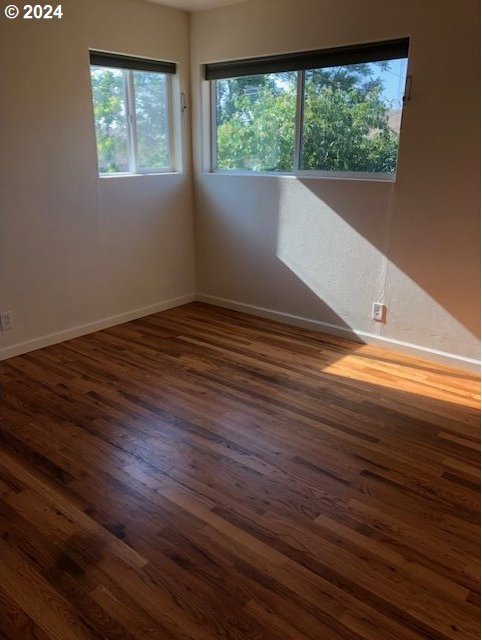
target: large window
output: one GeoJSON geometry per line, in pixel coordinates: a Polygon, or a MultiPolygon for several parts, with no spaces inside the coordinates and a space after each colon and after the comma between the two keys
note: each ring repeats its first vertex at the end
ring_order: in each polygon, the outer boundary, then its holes
{"type": "Polygon", "coordinates": [[[175,69],[173,64],[95,52],[91,52],[91,77],[99,175],[123,174],[158,173],[174,170],[172,135],[171,100],[171,75],[175,69]]]}
{"type": "Polygon", "coordinates": [[[206,78],[212,81],[212,171],[272,172],[391,178],[395,175],[400,135],[401,118],[407,71],[408,40],[342,49],[206,65],[206,78]],[[252,73],[264,69],[274,72],[252,73]]]}

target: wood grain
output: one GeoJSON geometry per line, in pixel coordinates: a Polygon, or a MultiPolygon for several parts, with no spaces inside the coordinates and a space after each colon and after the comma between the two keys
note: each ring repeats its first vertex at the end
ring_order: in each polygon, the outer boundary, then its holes
{"type": "Polygon", "coordinates": [[[198,303],[194,303],[5,361],[1,366],[4,397],[0,483],[3,506],[1,554],[2,637],[12,640],[141,639],[178,640],[474,640],[479,637],[479,384],[476,376],[355,343],[198,303]]]}

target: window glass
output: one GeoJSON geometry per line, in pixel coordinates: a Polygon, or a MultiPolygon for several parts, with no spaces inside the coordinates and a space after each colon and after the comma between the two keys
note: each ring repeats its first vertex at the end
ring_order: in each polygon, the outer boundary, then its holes
{"type": "Polygon", "coordinates": [[[305,72],[303,108],[301,169],[341,172],[395,173],[398,152],[403,95],[407,68],[407,59],[388,61],[309,70],[305,72]]]}
{"type": "Polygon", "coordinates": [[[242,170],[268,172],[292,172],[294,167],[294,151],[296,104],[296,72],[277,73],[218,80],[215,85],[216,135],[216,160],[217,170],[242,170]]]}
{"type": "Polygon", "coordinates": [[[129,172],[128,136],[126,103],[125,80],[125,71],[121,69],[99,67],[91,66],[91,74],[98,160],[99,172],[106,173],[129,172]]]}
{"type": "MultiPolygon", "coordinates": [[[[351,64],[294,71],[225,78],[219,70],[221,79],[213,80],[213,103],[212,170],[224,170],[262,172],[312,172],[358,174],[375,174],[389,179],[395,175],[398,156],[402,111],[408,61],[399,50],[408,49],[408,43],[394,43],[390,48],[401,57],[384,60],[351,64]]],[[[369,56],[362,48],[351,53],[352,58],[369,56]]],[[[280,66],[284,63],[268,60],[267,66],[280,66]]],[[[215,75],[217,64],[213,64],[207,72],[215,75]]],[[[250,64],[254,70],[263,59],[256,60],[250,64]]],[[[232,63],[234,71],[245,63],[232,63]]],[[[351,57],[343,51],[340,58],[351,57]]],[[[374,52],[381,46],[374,44],[374,52]]]]}
{"type": "Polygon", "coordinates": [[[135,102],[135,107],[137,138],[137,156],[139,169],[160,168],[169,168],[169,126],[168,103],[167,76],[164,74],[140,71],[133,71],[135,102]]]}

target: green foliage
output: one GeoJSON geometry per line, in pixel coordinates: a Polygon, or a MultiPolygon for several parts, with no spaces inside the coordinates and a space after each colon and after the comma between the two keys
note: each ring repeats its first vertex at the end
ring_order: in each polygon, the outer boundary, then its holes
{"type": "Polygon", "coordinates": [[[133,75],[134,79],[137,135],[137,150],[139,165],[143,168],[168,167],[169,163],[167,97],[166,76],[158,73],[136,71],[133,75]]]}
{"type": "Polygon", "coordinates": [[[218,90],[224,91],[224,97],[218,98],[218,133],[217,137],[218,169],[244,169],[258,171],[293,171],[296,100],[296,73],[276,74],[279,79],[277,84],[272,76],[260,76],[218,82],[218,90]]]}
{"type": "MultiPolygon", "coordinates": [[[[125,93],[126,72],[122,70],[94,67],[91,74],[99,169],[100,173],[128,172],[129,168],[128,153],[128,132],[126,116],[125,93]]],[[[137,158],[141,168],[160,168],[169,166],[167,96],[166,75],[157,73],[134,71],[133,75],[137,142],[137,158]]]]}
{"type": "Polygon", "coordinates": [[[127,128],[124,97],[123,72],[118,70],[95,68],[91,73],[98,156],[99,169],[100,173],[112,173],[128,170],[127,149],[127,128]]]}
{"type": "MultiPolygon", "coordinates": [[[[389,172],[395,171],[399,135],[389,127],[387,107],[383,99],[381,81],[373,75],[373,65],[359,64],[345,67],[307,71],[305,77],[302,159],[300,166],[304,169],[334,171],[389,172]]],[[[293,170],[296,100],[296,73],[284,73],[224,80],[217,82],[217,148],[218,168],[289,172],[293,170]]],[[[378,63],[383,67],[387,63],[378,63]]]]}
{"type": "MultiPolygon", "coordinates": [[[[311,170],[377,172],[389,173],[395,170],[399,135],[391,129],[388,122],[388,108],[384,102],[381,82],[374,72],[374,65],[359,64],[345,67],[312,70],[305,73],[301,168],[311,170]]],[[[294,167],[297,74],[292,72],[220,80],[216,84],[217,150],[218,168],[274,172],[292,172],[294,167]]],[[[92,82],[99,166],[101,174],[128,171],[128,135],[125,101],[125,71],[97,67],[92,70],[92,82]]],[[[141,168],[165,167],[169,166],[167,97],[166,76],[157,73],[133,72],[137,134],[137,157],[141,168]]],[[[378,63],[382,68],[388,63],[378,63]]]]}

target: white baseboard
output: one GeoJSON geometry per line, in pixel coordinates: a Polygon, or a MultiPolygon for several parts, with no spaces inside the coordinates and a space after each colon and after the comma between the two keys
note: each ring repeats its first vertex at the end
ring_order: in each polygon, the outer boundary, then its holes
{"type": "Polygon", "coordinates": [[[481,362],[478,360],[394,339],[325,322],[270,309],[206,294],[198,293],[195,299],[209,304],[255,315],[309,329],[320,331],[362,343],[386,347],[397,352],[435,362],[448,366],[459,368],[472,372],[480,373],[481,362]]]}
{"type": "Polygon", "coordinates": [[[197,294],[191,293],[113,316],[58,332],[46,335],[0,349],[0,360],[6,359],[117,325],[192,302],[196,300],[217,306],[255,315],[309,329],[320,331],[362,343],[388,347],[394,351],[446,365],[467,370],[472,372],[479,373],[481,364],[479,360],[369,333],[325,322],[253,305],[201,293],[197,294]]]}
{"type": "Polygon", "coordinates": [[[3,360],[81,336],[127,322],[162,311],[192,302],[197,299],[195,294],[191,293],[178,297],[162,301],[155,304],[140,308],[135,309],[124,313],[74,327],[69,329],[39,337],[3,348],[0,352],[0,360],[3,360]]]}

